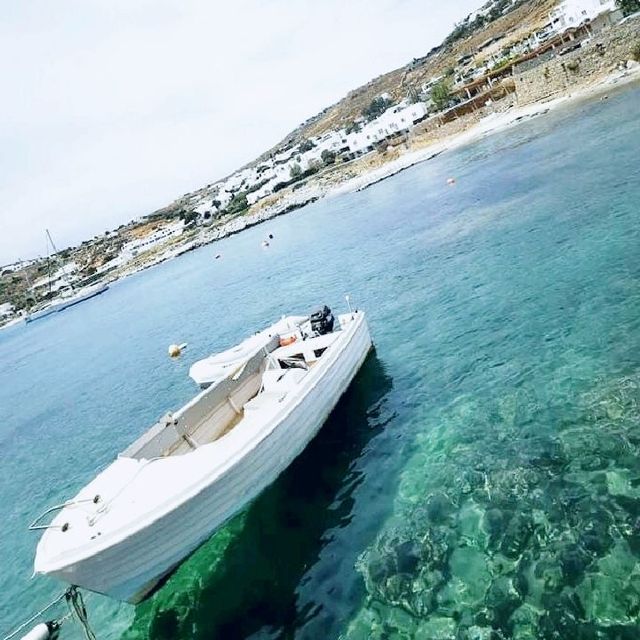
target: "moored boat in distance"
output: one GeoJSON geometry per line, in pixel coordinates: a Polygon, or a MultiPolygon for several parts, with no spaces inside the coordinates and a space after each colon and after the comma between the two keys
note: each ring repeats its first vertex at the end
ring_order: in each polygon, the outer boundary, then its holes
{"type": "Polygon", "coordinates": [[[99,283],[97,284],[85,286],[79,289],[72,289],[33,312],[26,315],[24,320],[28,323],[52,314],[58,312],[101,294],[108,290],[109,284],[99,283]]]}
{"type": "Polygon", "coordinates": [[[338,316],[336,323],[328,307],[310,316],[292,316],[279,321],[224,354],[216,361],[213,355],[198,382],[210,385],[177,412],[168,414],[119,455],[117,459],[69,501],[45,511],[29,528],[46,530],[37,546],[34,568],[36,572],[130,603],[138,603],[150,594],[155,586],[213,533],[279,476],[316,434],[360,368],[372,346],[365,313],[357,310],[338,316]],[[58,512],[50,524],[38,524],[46,514],[58,512]]]}

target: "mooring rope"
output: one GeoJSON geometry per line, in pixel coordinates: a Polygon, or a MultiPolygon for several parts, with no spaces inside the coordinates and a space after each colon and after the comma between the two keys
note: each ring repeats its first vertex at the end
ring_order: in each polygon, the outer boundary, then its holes
{"type": "MultiPolygon", "coordinates": [[[[46,622],[50,630],[58,631],[63,623],[75,616],[82,628],[87,640],[98,640],[90,627],[86,608],[82,594],[75,586],[71,586],[65,591],[33,615],[1,640],[10,640],[23,631],[32,623],[43,616],[46,612],[65,599],[69,609],[68,613],[59,618],[46,622]]],[[[51,636],[57,638],[57,632],[51,636]]]]}
{"type": "Polygon", "coordinates": [[[75,614],[82,628],[87,640],[98,640],[90,627],[87,614],[86,608],[82,594],[74,585],[65,592],[65,595],[71,611],[75,614]]]}
{"type": "Polygon", "coordinates": [[[9,640],[25,629],[26,627],[40,617],[50,609],[57,604],[67,597],[67,590],[44,607],[39,611],[32,616],[13,631],[9,634],[4,637],[3,640],[9,640]]]}

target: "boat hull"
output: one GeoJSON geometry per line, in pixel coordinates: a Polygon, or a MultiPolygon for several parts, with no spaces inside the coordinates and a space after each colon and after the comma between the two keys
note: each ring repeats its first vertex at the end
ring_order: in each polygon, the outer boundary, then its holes
{"type": "Polygon", "coordinates": [[[109,286],[105,283],[98,286],[94,286],[84,293],[80,293],[67,299],[61,299],[53,303],[49,306],[26,316],[25,321],[29,323],[56,313],[80,303],[91,298],[98,296],[108,290],[109,286]]]}
{"type": "Polygon", "coordinates": [[[316,379],[301,401],[292,406],[273,430],[256,446],[201,491],[148,525],[121,541],[71,565],[46,573],[63,581],[98,592],[119,600],[135,604],[146,598],[154,587],[230,518],[242,509],[278,477],[303,450],[320,429],[362,365],[372,345],[364,314],[357,314],[353,328],[344,347],[327,357],[333,360],[320,377],[316,379]]]}

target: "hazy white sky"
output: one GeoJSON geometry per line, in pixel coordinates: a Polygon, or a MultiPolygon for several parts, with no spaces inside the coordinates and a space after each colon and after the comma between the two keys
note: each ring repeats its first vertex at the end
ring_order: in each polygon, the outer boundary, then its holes
{"type": "Polygon", "coordinates": [[[371,78],[408,62],[441,42],[454,24],[480,5],[483,0],[235,0],[223,3],[213,0],[22,0],[0,4],[0,76],[3,90],[0,100],[0,264],[44,253],[44,229],[48,226],[59,246],[73,244],[162,206],[181,194],[211,182],[259,155],[301,122],[371,78]]]}

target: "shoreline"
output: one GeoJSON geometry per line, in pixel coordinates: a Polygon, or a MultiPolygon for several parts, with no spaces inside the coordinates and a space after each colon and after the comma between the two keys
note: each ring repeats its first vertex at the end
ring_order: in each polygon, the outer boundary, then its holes
{"type": "Polygon", "coordinates": [[[417,164],[430,160],[446,152],[456,150],[489,136],[509,129],[534,118],[540,117],[565,106],[570,107],[583,100],[591,100],[608,92],[640,81],[640,63],[629,69],[618,71],[603,77],[573,93],[519,107],[515,106],[502,113],[487,117],[463,131],[453,135],[442,141],[432,143],[422,148],[407,152],[377,168],[360,176],[348,180],[338,185],[326,195],[332,196],[365,189],[417,164]]]}
{"type": "MultiPolygon", "coordinates": [[[[346,178],[330,184],[308,183],[289,193],[276,202],[264,205],[244,215],[240,215],[217,226],[200,231],[199,235],[184,242],[165,247],[143,263],[126,267],[99,281],[111,285],[184,254],[216,242],[296,210],[324,198],[330,198],[364,190],[418,164],[431,160],[445,153],[459,149],[492,135],[517,126],[534,118],[538,118],[565,106],[570,107],[582,101],[588,101],[635,83],[640,83],[640,63],[628,69],[620,70],[601,77],[574,92],[522,106],[513,106],[501,113],[494,113],[460,131],[441,140],[429,143],[419,148],[408,150],[378,167],[365,170],[362,174],[346,178]]],[[[1,330],[22,324],[23,317],[14,317],[0,325],[1,330]]]]}

